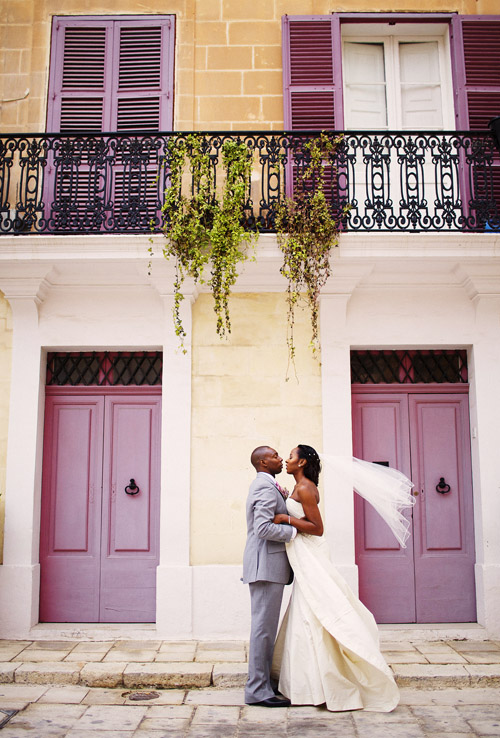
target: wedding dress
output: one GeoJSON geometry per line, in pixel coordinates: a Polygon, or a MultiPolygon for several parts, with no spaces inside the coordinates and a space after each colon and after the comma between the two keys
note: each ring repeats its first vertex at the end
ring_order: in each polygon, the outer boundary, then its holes
{"type": "MultiPolygon", "coordinates": [[[[328,544],[324,537],[300,533],[286,545],[288,557],[295,576],[291,599],[279,632],[275,647],[272,672],[275,679],[279,676],[279,691],[295,705],[317,705],[325,703],[329,710],[338,711],[362,709],[385,712],[393,710],[399,702],[399,693],[391,672],[379,650],[377,625],[372,615],[353,593],[331,562],[328,544]]],[[[286,502],[289,514],[298,518],[305,517],[301,503],[289,497],[286,502]]]]}

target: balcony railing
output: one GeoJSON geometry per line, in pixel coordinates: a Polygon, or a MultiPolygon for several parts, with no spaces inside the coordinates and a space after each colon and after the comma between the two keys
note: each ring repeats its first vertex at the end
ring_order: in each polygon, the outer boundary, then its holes
{"type": "MultiPolygon", "coordinates": [[[[324,163],[324,190],[341,222],[341,228],[350,232],[438,232],[449,231],[472,232],[500,230],[500,156],[490,132],[343,132],[335,150],[324,163]]],[[[169,142],[174,136],[186,138],[188,134],[134,132],[123,134],[47,134],[0,136],[0,234],[144,233],[160,229],[160,213],[164,191],[169,185],[169,142]]],[[[212,162],[216,188],[222,177],[222,146],[229,139],[245,142],[252,154],[254,170],[249,184],[245,220],[247,228],[273,233],[277,206],[284,196],[292,194],[294,182],[309,160],[308,142],[320,132],[211,133],[199,134],[212,162]]]]}

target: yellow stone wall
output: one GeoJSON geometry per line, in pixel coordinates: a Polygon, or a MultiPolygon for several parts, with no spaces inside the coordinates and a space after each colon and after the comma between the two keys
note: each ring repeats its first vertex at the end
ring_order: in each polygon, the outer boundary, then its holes
{"type": "MultiPolygon", "coordinates": [[[[191,564],[241,564],[246,532],[245,503],[249,485],[255,474],[249,460],[251,452],[257,445],[270,444],[285,458],[298,443],[304,443],[321,448],[322,431],[320,371],[319,363],[313,359],[307,347],[310,339],[310,326],[307,313],[300,311],[296,322],[297,346],[304,347],[298,354],[296,363],[300,381],[296,381],[292,369],[287,382],[286,311],[284,295],[279,294],[238,294],[233,296],[230,303],[232,330],[231,339],[221,341],[216,335],[211,295],[201,294],[193,307],[193,346],[191,552],[191,564]]],[[[291,490],[294,480],[283,471],[279,478],[281,484],[291,490]]]]}
{"type": "Polygon", "coordinates": [[[0,24],[1,40],[4,53],[4,67],[0,71],[0,92],[2,101],[0,117],[3,132],[36,132],[45,130],[51,21],[53,15],[98,15],[167,13],[177,16],[176,57],[175,128],[181,130],[235,130],[280,129],[283,125],[281,43],[281,17],[285,14],[328,14],[334,10],[341,12],[406,12],[457,12],[465,14],[494,14],[499,12],[498,0],[400,0],[396,6],[390,0],[380,3],[360,0],[334,5],[328,0],[172,0],[160,6],[152,0],[4,0],[0,24]],[[29,88],[28,97],[22,99],[29,88]]]}
{"type": "Polygon", "coordinates": [[[0,496],[0,564],[3,559],[3,541],[4,519],[7,440],[10,384],[12,332],[10,306],[0,292],[0,496]]]}

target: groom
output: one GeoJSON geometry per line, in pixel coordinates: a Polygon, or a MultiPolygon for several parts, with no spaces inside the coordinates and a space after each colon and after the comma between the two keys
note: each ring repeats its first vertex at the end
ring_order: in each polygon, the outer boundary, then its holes
{"type": "Polygon", "coordinates": [[[267,446],[255,448],[251,456],[251,462],[258,473],[250,487],[246,505],[247,529],[247,539],[243,560],[243,582],[249,584],[251,603],[251,628],[249,654],[249,669],[245,692],[245,704],[272,707],[288,707],[291,700],[276,697],[270,682],[270,672],[274,645],[278,624],[284,585],[290,583],[293,577],[286,553],[285,543],[295,537],[297,531],[293,526],[273,524],[275,514],[287,514],[284,495],[275,481],[275,475],[282,471],[283,461],[275,450],[267,446]]]}

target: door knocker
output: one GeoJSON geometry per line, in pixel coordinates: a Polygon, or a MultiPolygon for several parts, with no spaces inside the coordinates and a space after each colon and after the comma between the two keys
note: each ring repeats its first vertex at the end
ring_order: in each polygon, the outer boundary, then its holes
{"type": "Polygon", "coordinates": [[[451,489],[450,485],[446,483],[444,477],[441,477],[439,482],[437,486],[436,487],[436,491],[440,493],[440,494],[444,494],[449,493],[451,489]]]}
{"type": "Polygon", "coordinates": [[[136,479],[131,478],[130,480],[130,484],[125,487],[125,493],[129,495],[136,495],[140,492],[140,488],[136,485],[135,480],[136,479]]]}

